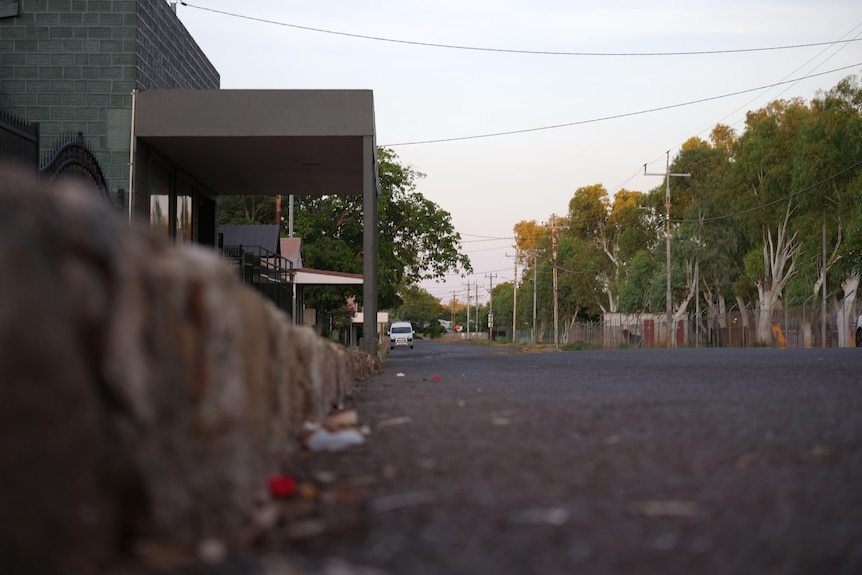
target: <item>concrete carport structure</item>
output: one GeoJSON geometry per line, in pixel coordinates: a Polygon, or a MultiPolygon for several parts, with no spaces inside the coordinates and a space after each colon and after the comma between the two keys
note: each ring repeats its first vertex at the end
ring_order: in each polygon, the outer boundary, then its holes
{"type": "MultiPolygon", "coordinates": [[[[376,327],[378,287],[378,184],[373,93],[369,90],[147,90],[135,93],[133,103],[131,170],[129,189],[130,215],[149,218],[153,195],[167,193],[172,211],[177,196],[192,197],[193,241],[216,246],[216,198],[225,195],[363,195],[363,307],[363,349],[376,354],[376,327]],[[170,167],[160,173],[161,165],[170,167]]],[[[176,215],[168,218],[178,227],[176,215]]]]}

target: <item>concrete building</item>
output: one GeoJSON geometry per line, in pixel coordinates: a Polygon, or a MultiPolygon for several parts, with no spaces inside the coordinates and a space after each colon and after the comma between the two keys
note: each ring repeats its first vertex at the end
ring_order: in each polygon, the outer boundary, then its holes
{"type": "MultiPolygon", "coordinates": [[[[116,205],[123,205],[132,219],[143,220],[176,241],[217,245],[217,200],[220,195],[362,194],[365,219],[363,246],[365,333],[375,334],[377,309],[377,176],[373,92],[365,90],[221,90],[219,74],[165,0],[0,0],[0,109],[38,126],[39,152],[45,159],[60,142],[76,139],[87,147],[105,182],[105,193],[116,205]]],[[[374,350],[375,337],[365,338],[366,349],[374,350]]]]}

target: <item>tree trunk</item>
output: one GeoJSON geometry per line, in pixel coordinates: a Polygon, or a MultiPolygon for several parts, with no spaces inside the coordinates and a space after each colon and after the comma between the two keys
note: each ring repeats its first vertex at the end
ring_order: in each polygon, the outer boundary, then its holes
{"type": "Polygon", "coordinates": [[[795,265],[793,259],[798,249],[798,245],[795,240],[796,234],[788,235],[789,219],[791,212],[791,206],[789,202],[784,221],[778,228],[776,238],[772,236],[771,231],[766,231],[763,246],[764,276],[757,281],[757,286],[759,298],[758,309],[757,340],[762,343],[772,343],[772,314],[779,297],[788,281],[795,271],[795,265]]]}
{"type": "Polygon", "coordinates": [[[771,344],[772,342],[772,318],[774,306],[774,290],[762,290],[759,300],[757,319],[757,342],[771,344]]]}
{"type": "Polygon", "coordinates": [[[858,272],[845,279],[842,283],[842,288],[844,292],[844,296],[837,314],[838,330],[838,347],[853,347],[855,344],[855,306],[856,292],[859,285],[860,277],[858,272]]]}

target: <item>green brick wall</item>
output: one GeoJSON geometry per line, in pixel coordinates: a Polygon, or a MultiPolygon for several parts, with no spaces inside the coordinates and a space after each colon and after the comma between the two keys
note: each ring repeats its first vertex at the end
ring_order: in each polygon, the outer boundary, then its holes
{"type": "Polygon", "coordinates": [[[0,19],[0,107],[31,122],[39,122],[41,130],[41,154],[48,154],[64,134],[81,132],[100,163],[113,197],[118,188],[128,188],[128,162],[131,109],[131,92],[135,85],[135,44],[136,0],[19,0],[19,15],[0,19]]]}

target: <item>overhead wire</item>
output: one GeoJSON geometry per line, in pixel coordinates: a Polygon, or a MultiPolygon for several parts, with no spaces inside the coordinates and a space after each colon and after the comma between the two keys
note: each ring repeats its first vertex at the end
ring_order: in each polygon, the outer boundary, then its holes
{"type": "Polygon", "coordinates": [[[392,147],[414,145],[443,143],[504,136],[549,130],[594,123],[635,116],[678,108],[726,98],[774,87],[783,84],[792,83],[841,71],[862,66],[862,62],[823,72],[812,74],[789,80],[781,81],[776,83],[705,98],[669,105],[656,107],[634,112],[622,113],[603,117],[530,128],[464,136],[383,144],[380,144],[384,147],[392,147]]]}
{"type": "Polygon", "coordinates": [[[366,40],[434,48],[512,54],[552,56],[601,57],[656,57],[706,55],[717,55],[787,50],[832,45],[843,42],[847,43],[859,40],[850,40],[836,41],[753,48],[667,52],[590,52],[568,51],[533,50],[485,47],[406,40],[332,30],[284,22],[200,6],[180,0],[180,4],[187,7],[218,14],[258,22],[312,32],[366,40]]]}
{"type": "MultiPolygon", "coordinates": [[[[764,88],[761,94],[755,96],[710,126],[700,131],[697,135],[702,135],[713,128],[715,125],[723,122],[747,107],[778,85],[787,84],[786,88],[777,94],[778,97],[787,92],[790,88],[802,80],[788,80],[791,75],[795,74],[819,58],[836,45],[830,45],[787,74],[776,84],[764,88]]],[[[811,71],[815,70],[824,64],[847,46],[844,42],[835,52],[814,67],[811,71]]],[[[836,43],[842,43],[851,34],[856,30],[862,27],[862,23],[859,23],[839,38],[836,43]]],[[[638,170],[624,182],[614,189],[619,190],[627,183],[640,174],[640,170],[638,170]]],[[[662,154],[648,164],[654,163],[665,157],[662,154]]],[[[861,33],[857,33],[853,40],[860,40],[861,33]]]]}
{"type": "MultiPolygon", "coordinates": [[[[304,26],[198,6],[181,0],[183,6],[242,19],[308,31],[368,40],[436,48],[530,55],[591,57],[658,57],[749,53],[795,49],[824,46],[824,50],[791,72],[788,76],[800,70],[833,47],[840,46],[835,54],[851,43],[860,41],[859,34],[854,38],[825,42],[754,48],[668,52],[577,52],[496,48],[412,41],[351,33],[304,26]]],[[[563,128],[652,113],[731,97],[757,91],[765,92],[779,86],[798,83],[803,80],[842,71],[862,65],[857,63],[823,72],[807,74],[793,79],[784,78],[775,83],[721,95],[638,111],[618,114],[597,118],[530,128],[456,137],[382,144],[386,147],[441,143],[512,135],[563,128]]],[[[791,194],[756,207],[724,215],[694,220],[670,220],[675,223],[719,221],[757,211],[788,200],[811,190],[848,171],[860,166],[862,162],[857,163],[817,183],[791,194]]],[[[462,243],[469,243],[512,239],[476,236],[483,238],[476,240],[463,240],[462,243]]],[[[729,117],[755,100],[756,97],[725,117],[729,117]]],[[[472,252],[490,251],[504,248],[477,249],[472,252]]],[[[620,188],[640,173],[638,169],[620,188]]],[[[562,270],[571,273],[589,273],[567,270],[562,270]]],[[[843,36],[853,32],[861,24],[843,36]]],[[[487,274],[506,270],[494,270],[487,274]]],[[[820,67],[825,61],[813,69],[820,67]]]]}
{"type": "Polygon", "coordinates": [[[800,195],[810,191],[855,168],[862,166],[862,160],[835,173],[816,183],[782,197],[751,208],[723,215],[706,218],[692,219],[670,219],[671,223],[703,223],[724,220],[754,212],[789,200],[800,195]]]}

